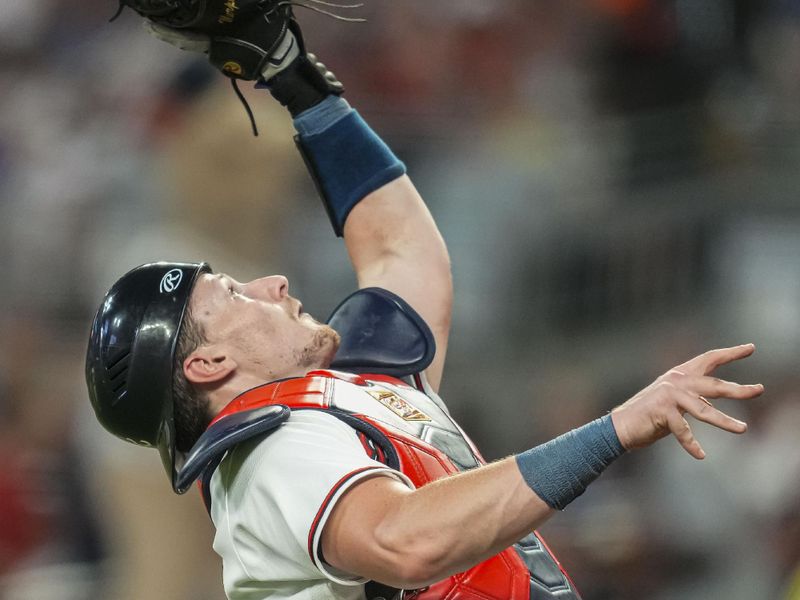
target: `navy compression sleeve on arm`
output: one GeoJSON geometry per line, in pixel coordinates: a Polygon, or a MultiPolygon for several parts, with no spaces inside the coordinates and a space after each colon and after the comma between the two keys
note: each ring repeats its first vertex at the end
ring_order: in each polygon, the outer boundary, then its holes
{"type": "Polygon", "coordinates": [[[516,462],[524,479],[530,488],[553,509],[562,510],[572,501],[583,493],[589,484],[593,481],[618,457],[625,451],[617,435],[609,414],[590,423],[516,456],[516,462]]]}
{"type": "Polygon", "coordinates": [[[404,174],[405,166],[360,116],[343,98],[330,96],[322,102],[294,118],[294,126],[298,133],[295,140],[326,207],[327,212],[337,236],[342,236],[345,221],[351,209],[367,195],[404,174]]]}

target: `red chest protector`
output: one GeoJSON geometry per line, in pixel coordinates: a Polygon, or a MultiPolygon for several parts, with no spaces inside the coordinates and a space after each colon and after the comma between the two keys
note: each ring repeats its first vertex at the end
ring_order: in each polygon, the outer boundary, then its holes
{"type": "MultiPolygon", "coordinates": [[[[270,383],[241,394],[217,416],[201,440],[207,440],[201,488],[208,505],[210,478],[228,448],[248,438],[273,430],[295,410],[323,410],[347,423],[356,431],[369,456],[406,475],[418,488],[438,479],[485,463],[477,449],[453,420],[435,394],[428,395],[398,379],[384,375],[356,375],[334,371],[314,371],[303,377],[270,383]]],[[[404,592],[398,597],[422,600],[579,600],[579,596],[568,576],[538,535],[533,532],[513,546],[467,570],[421,590],[404,592]]]]}

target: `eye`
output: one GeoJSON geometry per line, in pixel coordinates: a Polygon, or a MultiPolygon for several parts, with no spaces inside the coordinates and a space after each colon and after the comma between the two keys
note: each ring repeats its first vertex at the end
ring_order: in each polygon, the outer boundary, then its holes
{"type": "Polygon", "coordinates": [[[225,276],[224,278],[221,278],[226,288],[228,295],[233,298],[243,296],[241,290],[241,286],[234,280],[225,276]]]}

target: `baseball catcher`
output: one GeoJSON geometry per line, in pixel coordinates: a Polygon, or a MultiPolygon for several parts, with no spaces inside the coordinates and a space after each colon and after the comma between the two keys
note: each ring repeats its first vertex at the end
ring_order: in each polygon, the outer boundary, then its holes
{"type": "MultiPolygon", "coordinates": [[[[695,459],[705,455],[684,415],[734,433],[743,433],[747,426],[714,408],[708,398],[753,399],[764,389],[713,378],[714,368],[750,356],[753,345],[712,350],[675,367],[610,413],[546,443],[489,465],[438,396],[447,347],[453,294],[448,251],[435,223],[396,155],[341,96],[343,88],[327,68],[308,53],[289,2],[269,0],[123,0],[148,20],[155,35],[185,49],[206,52],[212,64],[230,78],[253,80],[287,108],[293,120],[298,148],[318,189],[336,235],[343,237],[360,288],[341,302],[324,324],[314,319],[290,293],[288,279],[278,274],[243,283],[205,263],[165,262],[137,266],[114,283],[103,300],[92,324],[85,371],[92,405],[101,424],[121,439],[158,449],[172,488],[181,494],[197,481],[216,529],[214,548],[223,560],[224,585],[230,599],[258,598],[575,600],[580,597],[576,587],[535,529],[582,493],[618,456],[672,434],[695,459]]],[[[501,391],[485,405],[503,401],[501,391]]]]}

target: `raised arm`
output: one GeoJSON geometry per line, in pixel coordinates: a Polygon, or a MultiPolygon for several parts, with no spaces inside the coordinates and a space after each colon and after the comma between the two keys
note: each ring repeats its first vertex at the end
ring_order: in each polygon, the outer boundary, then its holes
{"type": "MultiPolygon", "coordinates": [[[[449,258],[445,244],[430,213],[405,171],[405,166],[352,108],[341,98],[330,96],[317,105],[297,115],[294,122],[299,135],[299,146],[329,214],[335,232],[343,236],[361,287],[379,286],[398,294],[418,312],[432,329],[438,351],[427,371],[428,381],[437,390],[441,379],[450,325],[452,301],[452,283],[449,258]]],[[[281,83],[281,74],[269,83],[274,91],[281,83]]]]}

